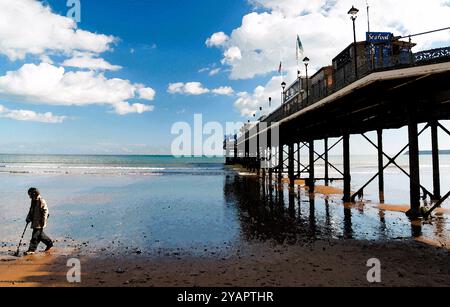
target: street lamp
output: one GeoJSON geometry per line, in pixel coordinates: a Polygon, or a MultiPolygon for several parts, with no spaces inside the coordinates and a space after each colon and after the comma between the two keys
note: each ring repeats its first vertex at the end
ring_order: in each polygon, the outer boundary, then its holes
{"type": "Polygon", "coordinates": [[[285,93],[286,83],[283,81],[281,84],[282,90],[281,100],[282,98],[281,102],[282,100],[281,104],[282,104],[285,102],[284,99],[285,93]]]}
{"type": "Polygon", "coordinates": [[[355,70],[355,80],[359,79],[358,78],[357,58],[357,54],[356,35],[356,27],[355,22],[357,18],[357,13],[358,15],[359,10],[353,6],[352,7],[349,11],[348,14],[351,15],[351,20],[353,21],[353,25],[354,43],[354,52],[355,70]]]}
{"type": "Polygon", "coordinates": [[[308,57],[305,57],[303,60],[304,66],[305,64],[306,76],[306,84],[307,100],[307,105],[309,105],[309,82],[308,71],[308,67],[310,60],[308,57]]]}
{"type": "Polygon", "coordinates": [[[271,109],[271,105],[272,99],[273,98],[269,97],[269,111],[271,109]]]}

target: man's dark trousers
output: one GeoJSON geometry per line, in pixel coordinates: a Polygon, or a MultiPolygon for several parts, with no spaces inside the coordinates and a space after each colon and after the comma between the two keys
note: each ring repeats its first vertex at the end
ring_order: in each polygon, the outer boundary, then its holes
{"type": "Polygon", "coordinates": [[[51,239],[44,233],[43,229],[33,229],[32,238],[30,242],[29,251],[33,251],[32,252],[36,251],[37,248],[40,242],[42,242],[48,246],[50,246],[53,244],[51,239]]]}

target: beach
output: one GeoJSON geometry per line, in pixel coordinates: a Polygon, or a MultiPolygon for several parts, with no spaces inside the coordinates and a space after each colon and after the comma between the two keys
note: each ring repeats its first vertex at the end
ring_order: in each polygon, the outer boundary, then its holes
{"type": "MultiPolygon", "coordinates": [[[[275,193],[270,199],[256,176],[241,169],[224,166],[220,160],[182,161],[166,157],[157,161],[140,157],[122,160],[110,157],[88,159],[75,163],[73,157],[40,157],[41,162],[22,162],[30,157],[21,157],[21,162],[12,162],[3,157],[2,185],[0,196],[1,211],[0,250],[0,286],[257,286],[450,286],[449,204],[445,203],[430,221],[410,222],[403,212],[407,209],[407,191],[401,191],[403,181],[387,191],[387,203],[380,204],[375,193],[367,192],[363,201],[353,204],[342,204],[339,183],[327,188],[319,184],[313,196],[299,183],[292,192],[284,185],[283,193],[275,193]],[[24,226],[24,219],[29,206],[26,191],[31,185],[39,187],[50,208],[49,226],[46,231],[56,241],[55,248],[49,253],[40,252],[33,256],[18,258],[12,257],[24,226]],[[68,259],[79,259],[81,264],[81,283],[68,283],[66,276],[68,259]],[[367,281],[368,259],[380,259],[382,282],[374,284],[367,281]]],[[[356,187],[373,167],[370,161],[359,168],[363,172],[354,174],[356,187]]],[[[386,180],[399,181],[402,176],[391,168],[386,180]]],[[[26,251],[30,235],[28,231],[21,250],[26,251]]]]}

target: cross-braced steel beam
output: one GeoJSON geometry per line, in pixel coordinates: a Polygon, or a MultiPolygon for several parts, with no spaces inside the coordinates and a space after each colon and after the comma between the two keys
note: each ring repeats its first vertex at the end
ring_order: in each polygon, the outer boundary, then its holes
{"type": "MultiPolygon", "coordinates": [[[[410,174],[405,171],[396,161],[398,157],[402,155],[404,151],[410,147],[410,143],[409,143],[403,147],[400,152],[392,158],[384,152],[382,152],[383,156],[387,158],[389,161],[384,167],[356,192],[352,196],[350,201],[355,202],[357,197],[362,198],[365,190],[369,184],[370,184],[380,175],[382,171],[386,170],[390,165],[394,165],[407,176],[411,178],[410,174]]],[[[423,190],[425,198],[427,195],[431,197],[434,195],[421,185],[419,186],[423,190]]],[[[361,135],[373,146],[377,149],[380,148],[371,140],[364,134],[361,135]]],[[[428,129],[429,125],[427,125],[416,135],[419,136],[428,129]]]]}

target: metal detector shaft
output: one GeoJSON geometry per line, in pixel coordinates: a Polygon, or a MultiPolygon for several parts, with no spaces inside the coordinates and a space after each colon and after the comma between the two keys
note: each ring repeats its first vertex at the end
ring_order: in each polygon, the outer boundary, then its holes
{"type": "Polygon", "coordinates": [[[24,230],[19,243],[17,248],[16,255],[19,255],[20,251],[20,247],[22,243],[24,236],[28,227],[29,223],[27,223],[24,230]]]}

